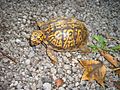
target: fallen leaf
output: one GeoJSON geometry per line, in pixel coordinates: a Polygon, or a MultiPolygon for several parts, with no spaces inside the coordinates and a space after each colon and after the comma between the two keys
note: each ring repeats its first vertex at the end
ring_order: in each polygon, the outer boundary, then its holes
{"type": "Polygon", "coordinates": [[[113,71],[120,76],[120,67],[118,68],[114,68],[113,71]]]}
{"type": "Polygon", "coordinates": [[[55,81],[55,85],[56,83],[57,88],[63,85],[64,82],[62,78],[57,79],[55,81]]]}
{"type": "Polygon", "coordinates": [[[98,83],[104,87],[104,81],[106,72],[106,68],[105,65],[103,65],[100,61],[92,60],[81,60],[79,61],[81,65],[85,68],[85,70],[82,76],[81,80],[96,80],[98,83]]]}
{"type": "Polygon", "coordinates": [[[120,62],[118,62],[118,60],[111,55],[109,54],[105,51],[99,51],[102,56],[109,62],[114,66],[117,67],[119,66],[120,62]]]}

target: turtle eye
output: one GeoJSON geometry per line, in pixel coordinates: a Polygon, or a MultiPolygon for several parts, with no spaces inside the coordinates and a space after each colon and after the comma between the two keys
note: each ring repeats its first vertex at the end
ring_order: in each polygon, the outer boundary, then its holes
{"type": "Polygon", "coordinates": [[[37,37],[38,36],[34,36],[35,40],[37,37]]]}

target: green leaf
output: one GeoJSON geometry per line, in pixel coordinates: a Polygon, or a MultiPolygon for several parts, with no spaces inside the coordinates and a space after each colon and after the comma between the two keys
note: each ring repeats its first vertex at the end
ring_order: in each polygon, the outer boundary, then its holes
{"type": "Polygon", "coordinates": [[[112,51],[120,51],[120,45],[115,46],[113,47],[109,47],[108,49],[107,44],[107,40],[101,35],[93,35],[95,36],[91,37],[97,41],[94,45],[89,45],[89,46],[92,50],[94,52],[98,51],[99,48],[99,50],[112,51]]]}
{"type": "Polygon", "coordinates": [[[94,39],[98,42],[99,42],[99,35],[94,35],[93,38],[94,39]]]}
{"type": "Polygon", "coordinates": [[[109,48],[115,51],[119,51],[120,49],[120,45],[118,45],[116,46],[109,48]]]}
{"type": "Polygon", "coordinates": [[[94,39],[98,42],[98,47],[102,49],[104,49],[106,47],[107,41],[105,38],[104,39],[102,35],[94,35],[93,38],[94,39]]]}
{"type": "Polygon", "coordinates": [[[89,47],[93,49],[97,49],[97,46],[95,45],[89,45],[89,47]]]}
{"type": "Polygon", "coordinates": [[[98,51],[98,47],[95,45],[89,45],[89,46],[92,50],[92,52],[97,52],[98,51]]]}

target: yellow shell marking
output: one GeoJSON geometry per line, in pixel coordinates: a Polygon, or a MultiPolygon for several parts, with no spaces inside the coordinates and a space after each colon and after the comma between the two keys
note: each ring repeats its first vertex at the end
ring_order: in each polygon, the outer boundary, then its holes
{"type": "Polygon", "coordinates": [[[60,47],[58,48],[62,48],[62,32],[61,31],[57,31],[53,33],[48,37],[50,38],[48,38],[51,43],[55,46],[60,47]]]}
{"type": "Polygon", "coordinates": [[[77,30],[77,34],[76,41],[78,43],[80,43],[82,38],[81,35],[81,30],[77,30]]]}
{"type": "Polygon", "coordinates": [[[64,41],[63,48],[65,49],[69,48],[75,45],[74,37],[73,33],[75,32],[71,29],[67,30],[63,30],[63,43],[64,41]]]}

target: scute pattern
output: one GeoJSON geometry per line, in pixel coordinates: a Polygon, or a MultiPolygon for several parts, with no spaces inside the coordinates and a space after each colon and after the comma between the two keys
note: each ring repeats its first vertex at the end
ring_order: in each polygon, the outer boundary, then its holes
{"type": "Polygon", "coordinates": [[[62,31],[58,30],[59,31],[53,32],[48,36],[48,41],[53,47],[62,48],[62,31]]]}
{"type": "Polygon", "coordinates": [[[48,24],[48,28],[45,29],[46,32],[47,30],[47,35],[46,33],[47,38],[47,42],[49,42],[48,44],[52,46],[53,48],[67,50],[71,50],[75,48],[79,48],[79,47],[82,43],[83,41],[85,45],[86,43],[86,42],[88,34],[87,30],[82,22],[80,22],[80,21],[73,18],[68,19],[64,18],[61,19],[57,18],[59,19],[54,19],[47,23],[48,24]]]}

